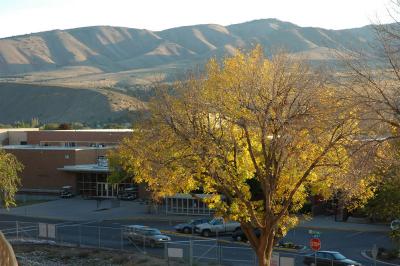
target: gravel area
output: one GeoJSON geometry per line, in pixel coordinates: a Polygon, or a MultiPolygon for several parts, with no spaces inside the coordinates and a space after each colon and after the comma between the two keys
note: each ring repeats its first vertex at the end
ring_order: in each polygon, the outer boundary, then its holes
{"type": "MultiPolygon", "coordinates": [[[[66,265],[87,266],[100,266],[123,265],[123,266],[140,265],[152,266],[165,265],[165,261],[161,259],[143,255],[143,254],[104,250],[83,248],[57,246],[45,244],[13,244],[14,251],[20,266],[62,266],[66,265]]],[[[184,265],[179,263],[174,265],[184,265]]]]}

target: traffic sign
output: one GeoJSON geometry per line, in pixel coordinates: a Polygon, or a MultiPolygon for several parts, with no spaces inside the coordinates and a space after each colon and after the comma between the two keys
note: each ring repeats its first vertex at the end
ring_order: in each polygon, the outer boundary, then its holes
{"type": "Polygon", "coordinates": [[[319,237],[321,234],[321,232],[313,230],[309,230],[308,232],[311,236],[312,234],[314,238],[319,238],[319,237]]]}
{"type": "Polygon", "coordinates": [[[313,251],[317,251],[320,250],[321,246],[321,242],[319,238],[312,238],[310,241],[310,247],[313,251]]]}

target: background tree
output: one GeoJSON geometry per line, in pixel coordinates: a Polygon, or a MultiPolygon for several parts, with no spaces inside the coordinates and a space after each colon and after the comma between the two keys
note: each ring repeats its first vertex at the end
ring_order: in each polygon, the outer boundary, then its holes
{"type": "MultiPolygon", "coordinates": [[[[334,89],[326,87],[321,76],[303,62],[293,60],[284,54],[280,54],[269,60],[265,58],[261,46],[246,54],[238,52],[235,56],[225,59],[221,65],[215,60],[209,60],[205,75],[174,84],[174,93],[167,88],[159,90],[154,100],[150,103],[151,117],[134,128],[133,135],[120,146],[118,153],[123,168],[134,176],[137,182],[146,182],[158,197],[167,196],[179,192],[189,192],[201,188],[209,196],[207,203],[225,218],[240,221],[243,230],[257,254],[260,265],[269,265],[273,246],[297,221],[296,212],[302,206],[310,192],[328,196],[339,188],[350,196],[370,197],[367,187],[368,179],[355,169],[366,169],[353,164],[352,158],[358,142],[353,139],[359,132],[355,112],[336,98],[334,89]],[[258,239],[253,228],[259,228],[262,234],[258,239]],[[257,197],[253,197],[254,188],[258,188],[257,197]]],[[[369,156],[360,156],[365,160],[369,156]]]]}
{"type": "Polygon", "coordinates": [[[345,91],[343,93],[350,98],[353,104],[359,104],[361,112],[361,118],[364,122],[364,125],[368,125],[370,132],[375,132],[378,137],[389,136],[396,138],[399,137],[400,131],[400,49],[400,24],[396,19],[400,10],[400,0],[394,0],[392,8],[390,11],[395,23],[387,24],[378,23],[373,26],[375,34],[375,42],[370,44],[370,49],[367,51],[361,51],[348,53],[346,57],[340,58],[345,61],[346,71],[341,76],[345,91]]]}
{"type": "Polygon", "coordinates": [[[364,209],[367,215],[374,220],[387,221],[391,221],[400,217],[400,166],[398,162],[400,157],[399,141],[392,140],[390,143],[385,143],[384,147],[380,147],[380,150],[386,149],[386,153],[380,152],[376,167],[375,174],[377,177],[377,190],[375,193],[374,197],[369,200],[364,209]]]}
{"type": "Polygon", "coordinates": [[[18,175],[23,169],[23,165],[19,162],[14,155],[7,153],[3,150],[0,149],[0,198],[2,202],[3,206],[7,207],[15,205],[14,197],[20,183],[20,178],[18,175]]]}
{"type": "Polygon", "coordinates": [[[340,74],[343,94],[350,104],[356,105],[359,113],[361,127],[365,135],[369,134],[369,139],[375,142],[379,154],[375,171],[379,180],[377,194],[367,205],[366,211],[370,216],[385,219],[391,219],[400,215],[398,208],[400,201],[399,152],[400,120],[400,24],[397,19],[399,16],[400,0],[393,0],[393,6],[389,11],[394,23],[387,24],[377,23],[373,26],[375,31],[375,42],[371,44],[369,51],[360,51],[348,54],[347,58],[343,58],[346,66],[346,72],[340,74]]]}

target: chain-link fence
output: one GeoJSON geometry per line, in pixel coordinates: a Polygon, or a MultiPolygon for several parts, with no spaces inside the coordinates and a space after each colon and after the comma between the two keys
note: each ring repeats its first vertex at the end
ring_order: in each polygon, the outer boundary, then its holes
{"type": "MultiPolygon", "coordinates": [[[[146,237],[140,238],[133,238],[127,235],[123,226],[97,226],[71,223],[53,224],[13,221],[0,221],[0,229],[8,240],[40,240],[53,241],[60,244],[81,247],[97,248],[119,250],[133,252],[137,252],[160,258],[164,258],[167,265],[171,262],[178,261],[186,265],[216,265],[249,266],[258,265],[257,257],[254,251],[247,245],[243,245],[219,239],[199,239],[193,236],[171,236],[171,241],[165,242],[155,242],[146,237]]],[[[276,265],[322,265],[334,265],[334,259],[329,257],[333,254],[324,254],[316,256],[305,256],[305,254],[282,252],[279,254],[275,253],[273,259],[276,265]]]]}

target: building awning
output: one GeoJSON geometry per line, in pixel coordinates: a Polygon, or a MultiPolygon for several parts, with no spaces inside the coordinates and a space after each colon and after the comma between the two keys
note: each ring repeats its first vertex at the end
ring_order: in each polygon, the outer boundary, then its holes
{"type": "Polygon", "coordinates": [[[58,168],[58,170],[62,171],[71,172],[81,172],[100,173],[109,173],[110,171],[109,167],[107,166],[103,166],[96,164],[85,164],[83,165],[67,165],[62,168],[58,168]]]}
{"type": "Polygon", "coordinates": [[[165,198],[178,199],[202,199],[209,198],[213,195],[207,194],[193,194],[180,193],[176,193],[175,195],[168,197],[165,198]]]}

